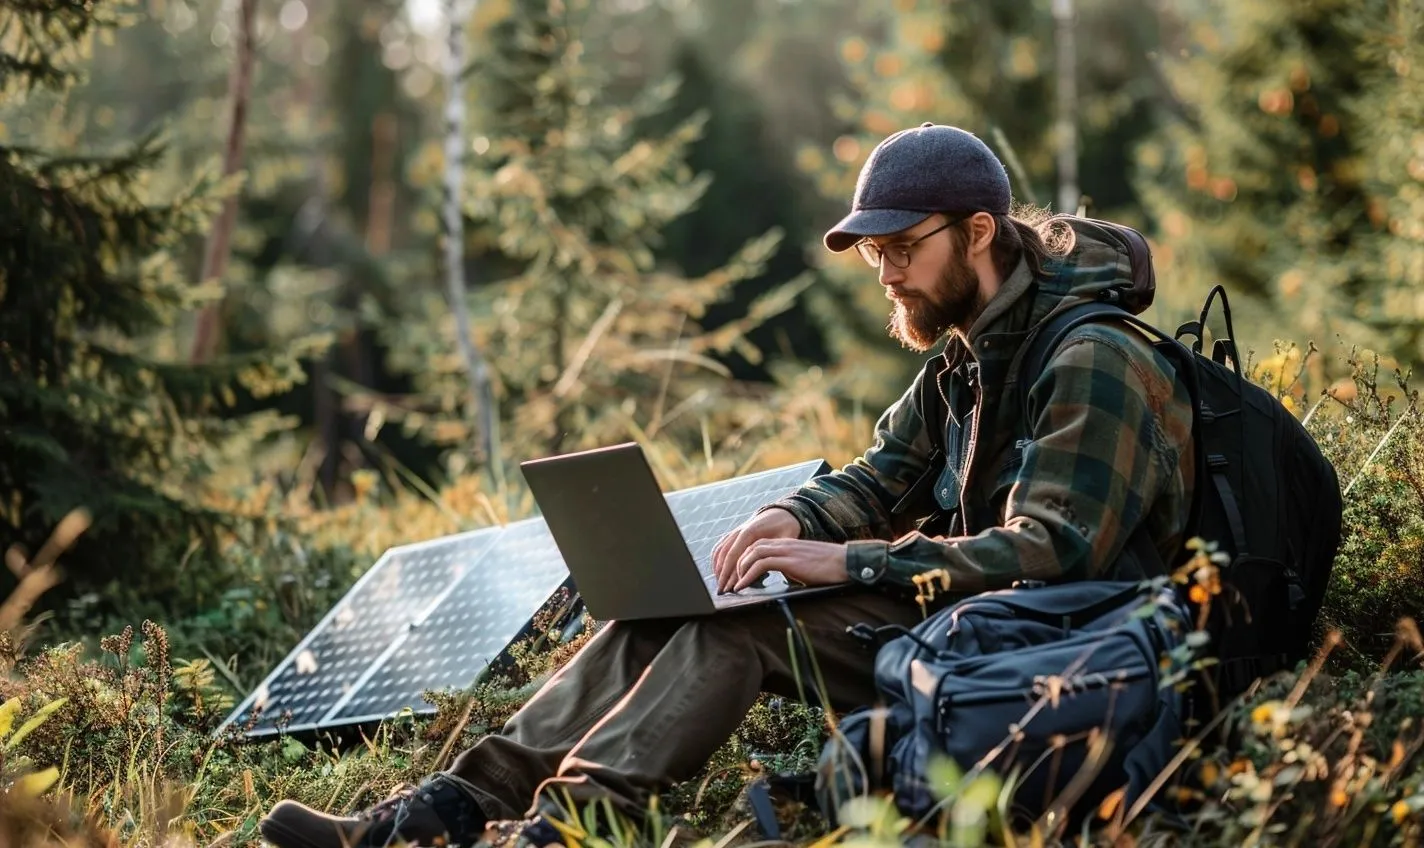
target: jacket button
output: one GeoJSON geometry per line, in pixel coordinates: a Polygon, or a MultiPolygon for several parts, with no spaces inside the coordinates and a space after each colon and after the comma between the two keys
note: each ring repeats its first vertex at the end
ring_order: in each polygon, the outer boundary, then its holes
{"type": "Polygon", "coordinates": [[[864,580],[869,580],[873,578],[875,573],[872,567],[864,567],[860,573],[861,578],[864,580]]]}

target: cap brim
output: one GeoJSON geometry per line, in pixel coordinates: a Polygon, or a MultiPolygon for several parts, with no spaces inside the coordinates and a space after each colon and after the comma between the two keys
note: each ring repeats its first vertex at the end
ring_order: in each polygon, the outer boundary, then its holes
{"type": "Polygon", "coordinates": [[[852,212],[825,234],[824,245],[834,253],[844,252],[864,237],[889,235],[909,228],[923,221],[934,213],[921,211],[888,209],[870,209],[852,212]]]}

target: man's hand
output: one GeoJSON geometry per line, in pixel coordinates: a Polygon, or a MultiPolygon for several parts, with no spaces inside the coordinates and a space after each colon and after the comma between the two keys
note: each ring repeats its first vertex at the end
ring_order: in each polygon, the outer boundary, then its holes
{"type": "Polygon", "coordinates": [[[758,541],[774,539],[794,540],[800,536],[800,523],[792,514],[783,509],[773,508],[759,513],[721,539],[713,550],[713,571],[717,578],[717,592],[722,593],[728,591],[736,584],[740,576],[737,566],[746,551],[758,541]]]}
{"type": "Polygon", "coordinates": [[[838,584],[850,580],[846,571],[847,548],[843,544],[797,539],[763,539],[752,544],[741,557],[736,568],[738,577],[732,588],[733,593],[754,584],[769,571],[779,571],[790,581],[795,581],[808,586],[838,584]]]}

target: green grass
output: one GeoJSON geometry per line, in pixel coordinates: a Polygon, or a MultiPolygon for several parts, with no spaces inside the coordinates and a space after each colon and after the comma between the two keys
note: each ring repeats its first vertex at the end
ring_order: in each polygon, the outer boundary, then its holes
{"type": "MultiPolygon", "coordinates": [[[[355,577],[393,537],[380,528],[382,521],[428,535],[444,532],[451,512],[508,520],[511,497],[485,497],[465,480],[434,496],[397,493],[302,517],[308,552],[340,564],[324,594],[301,599],[297,621],[275,626],[265,610],[230,618],[225,626],[251,625],[234,644],[259,645],[265,661],[242,665],[209,648],[213,628],[192,626],[207,610],[167,628],[140,619],[136,627],[107,626],[105,638],[40,645],[36,629],[0,633],[0,704],[0,798],[0,846],[256,844],[256,820],[277,799],[294,798],[333,812],[365,807],[439,767],[512,714],[546,676],[576,651],[579,643],[521,648],[509,672],[467,692],[430,693],[436,715],[395,719],[339,754],[286,739],[250,744],[211,735],[234,702],[355,577]],[[340,545],[349,538],[365,538],[367,547],[340,545]]],[[[1419,671],[1424,645],[1410,616],[1424,600],[1424,441],[1417,396],[1401,377],[1384,387],[1377,366],[1354,362],[1353,388],[1311,410],[1308,425],[1325,446],[1347,487],[1345,537],[1321,624],[1321,652],[1311,668],[1271,680],[1226,714],[1227,744],[1210,737],[1182,761],[1160,796],[1187,808],[1184,832],[1159,815],[1108,808],[1092,818],[1093,840],[1121,844],[1417,844],[1424,807],[1424,672],[1419,671]]],[[[741,792],[749,781],[769,774],[810,770],[827,738],[827,715],[793,702],[764,697],[699,775],[658,798],[659,811],[708,845],[750,843],[760,838],[741,792]]],[[[805,426],[807,421],[835,421],[824,409],[809,409],[739,457],[659,456],[666,483],[677,487],[811,456],[843,459],[865,433],[805,426]]],[[[864,799],[844,816],[851,826],[831,835],[813,805],[779,797],[778,814],[789,842],[900,845],[904,824],[883,799],[864,799]]],[[[1032,843],[1054,834],[1006,833],[997,797],[977,797],[983,786],[952,800],[961,822],[976,820],[978,830],[944,826],[944,840],[1032,843]]]]}

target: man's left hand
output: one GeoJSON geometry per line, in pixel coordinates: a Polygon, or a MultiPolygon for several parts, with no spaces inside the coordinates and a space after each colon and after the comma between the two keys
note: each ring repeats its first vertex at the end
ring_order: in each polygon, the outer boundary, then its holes
{"type": "Polygon", "coordinates": [[[810,586],[835,584],[849,581],[846,571],[846,545],[808,540],[778,538],[758,540],[744,552],[737,564],[737,579],[731,591],[739,591],[753,584],[769,571],[779,571],[789,580],[810,586]]]}

